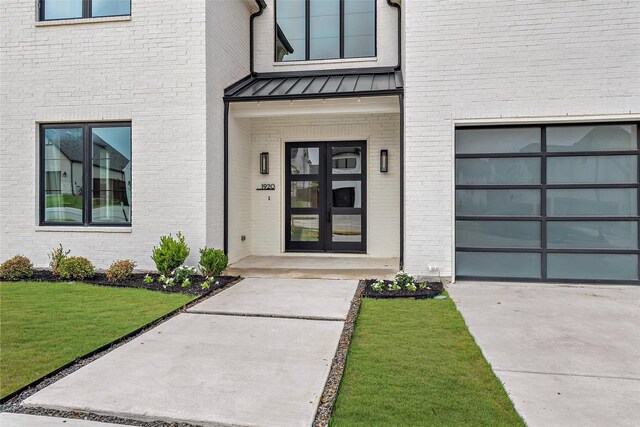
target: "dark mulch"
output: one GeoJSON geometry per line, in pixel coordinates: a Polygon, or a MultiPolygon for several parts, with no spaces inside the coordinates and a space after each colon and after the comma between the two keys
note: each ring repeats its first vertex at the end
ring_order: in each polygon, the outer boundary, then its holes
{"type": "Polygon", "coordinates": [[[333,359],[329,374],[316,414],[312,427],[327,427],[329,424],[343,376],[348,353],[349,346],[351,341],[365,286],[365,281],[361,280],[352,300],[335,355],[333,359]]]}
{"type": "Polygon", "coordinates": [[[428,288],[422,289],[418,288],[414,293],[404,288],[396,291],[389,291],[387,286],[394,282],[390,280],[384,280],[385,285],[383,289],[379,292],[374,291],[371,286],[378,281],[377,280],[371,279],[365,281],[366,285],[363,297],[380,299],[389,298],[410,298],[421,299],[432,298],[441,293],[444,287],[442,282],[438,281],[421,282],[426,284],[428,288]]]}
{"type": "MultiPolygon", "coordinates": [[[[188,287],[182,287],[179,283],[172,286],[166,286],[158,282],[159,274],[153,273],[148,273],[155,281],[148,284],[144,282],[145,273],[134,273],[129,279],[115,283],[107,281],[105,273],[98,272],[90,279],[86,279],[79,281],[84,283],[103,286],[120,287],[137,288],[174,293],[182,293],[194,295],[202,295],[210,291],[207,289],[203,289],[201,285],[205,280],[204,276],[194,275],[190,280],[192,284],[188,287]]],[[[35,269],[33,277],[25,280],[34,281],[61,282],[69,282],[69,280],[65,280],[53,275],[49,269],[35,269]]],[[[212,289],[225,285],[237,279],[235,276],[218,276],[216,280],[210,287],[212,289]]]]}

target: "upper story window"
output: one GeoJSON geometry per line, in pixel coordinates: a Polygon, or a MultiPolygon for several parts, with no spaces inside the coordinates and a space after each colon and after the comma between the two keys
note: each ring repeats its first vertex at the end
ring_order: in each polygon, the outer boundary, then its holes
{"type": "Polygon", "coordinates": [[[39,7],[40,13],[39,17],[40,21],[53,20],[70,19],[100,17],[115,16],[126,16],[131,14],[131,0],[39,0],[39,7]]]}
{"type": "Polygon", "coordinates": [[[41,125],[40,144],[40,225],[114,225],[127,226],[131,224],[131,124],[127,122],[117,122],[101,123],[51,124],[41,125]]]}
{"type": "Polygon", "coordinates": [[[275,60],[279,62],[349,58],[372,57],[376,55],[376,0],[276,0],[275,60]]]}

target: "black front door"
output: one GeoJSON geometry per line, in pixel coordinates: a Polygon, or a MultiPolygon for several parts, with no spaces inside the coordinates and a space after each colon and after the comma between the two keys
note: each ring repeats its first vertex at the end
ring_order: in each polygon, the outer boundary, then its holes
{"type": "Polygon", "coordinates": [[[366,165],[365,142],[310,142],[286,144],[286,205],[285,226],[287,251],[354,252],[366,253],[366,165]]]}

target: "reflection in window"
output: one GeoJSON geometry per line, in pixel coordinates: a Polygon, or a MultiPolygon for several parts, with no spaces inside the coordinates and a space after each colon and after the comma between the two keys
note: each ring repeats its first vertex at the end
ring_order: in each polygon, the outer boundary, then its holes
{"type": "Polygon", "coordinates": [[[277,61],[283,61],[304,60],[306,57],[306,42],[305,1],[295,0],[277,0],[276,38],[277,49],[277,61]]]}
{"type": "Polygon", "coordinates": [[[355,208],[359,208],[362,206],[361,181],[332,181],[333,206],[336,207],[355,208]]]}
{"type": "Polygon", "coordinates": [[[375,2],[367,0],[350,0],[344,2],[344,57],[349,58],[366,57],[375,56],[375,2]]]}
{"type": "Polygon", "coordinates": [[[361,173],[361,147],[334,147],[332,150],[332,174],[357,174],[361,173]]]}
{"type": "Polygon", "coordinates": [[[315,242],[319,241],[319,215],[291,215],[291,241],[315,242]]]}
{"type": "Polygon", "coordinates": [[[318,181],[291,181],[291,208],[317,208],[319,205],[319,185],[318,181]]]}
{"type": "Polygon", "coordinates": [[[276,0],[275,45],[275,61],[319,60],[326,59],[371,57],[376,55],[375,42],[376,1],[370,0],[276,0]]]}
{"type": "Polygon", "coordinates": [[[362,238],[362,219],[360,215],[332,215],[332,242],[360,242],[362,238]]]}
{"type": "Polygon", "coordinates": [[[310,8],[309,39],[310,47],[310,55],[309,59],[332,59],[340,57],[340,0],[324,0],[320,1],[310,1],[310,8]]]}
{"type": "Polygon", "coordinates": [[[126,16],[131,14],[131,0],[40,0],[40,10],[39,15],[40,20],[54,20],[113,16],[126,16]]]}
{"type": "Polygon", "coordinates": [[[45,0],[44,4],[42,5],[44,18],[42,19],[66,19],[81,18],[83,15],[83,0],[45,0]]]}
{"type": "Polygon", "coordinates": [[[299,148],[291,148],[291,175],[306,174],[319,174],[319,158],[320,150],[316,147],[303,147],[299,148]]]}
{"type": "Polygon", "coordinates": [[[580,126],[551,126],[547,127],[546,135],[547,139],[547,151],[551,152],[600,151],[612,151],[637,150],[637,125],[582,125],[580,126]]]}
{"type": "Polygon", "coordinates": [[[130,214],[131,186],[131,140],[130,127],[111,127],[97,128],[93,127],[92,131],[93,187],[93,203],[92,218],[93,222],[125,223],[129,222],[130,214]]]}
{"type": "Polygon", "coordinates": [[[79,124],[65,126],[43,125],[42,134],[41,198],[42,212],[41,222],[46,224],[73,223],[88,225],[93,224],[120,224],[127,225],[131,223],[131,129],[129,124],[79,124]]]}
{"type": "Polygon", "coordinates": [[[59,128],[57,129],[44,129],[44,222],[82,223],[83,217],[83,128],[59,128]]]}
{"type": "Polygon", "coordinates": [[[92,16],[94,17],[113,16],[130,15],[131,0],[91,0],[92,16]]]}

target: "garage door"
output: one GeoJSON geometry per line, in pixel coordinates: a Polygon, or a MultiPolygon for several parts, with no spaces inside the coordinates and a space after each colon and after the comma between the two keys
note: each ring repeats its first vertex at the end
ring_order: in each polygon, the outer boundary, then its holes
{"type": "Polygon", "coordinates": [[[456,277],[462,279],[604,282],[639,282],[638,157],[640,142],[637,123],[566,125],[456,128],[456,172],[456,277]]]}

